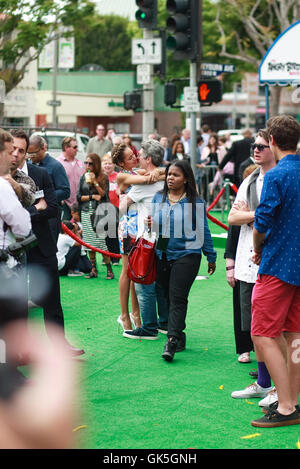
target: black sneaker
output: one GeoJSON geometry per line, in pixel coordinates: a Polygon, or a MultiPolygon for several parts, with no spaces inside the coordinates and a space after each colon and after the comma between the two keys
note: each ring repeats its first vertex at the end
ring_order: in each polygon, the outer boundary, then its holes
{"type": "Polygon", "coordinates": [[[300,424],[300,416],[296,410],[290,414],[286,415],[281,414],[275,409],[271,409],[268,413],[261,418],[251,422],[251,425],[255,427],[268,428],[278,427],[292,425],[300,424]]]}
{"type": "Polygon", "coordinates": [[[169,339],[168,340],[165,345],[163,350],[162,357],[163,358],[167,361],[169,362],[173,360],[177,347],[178,342],[176,341],[178,340],[173,337],[169,339]]]}
{"type": "Polygon", "coordinates": [[[134,330],[128,330],[123,332],[123,336],[132,339],[139,339],[154,340],[158,339],[158,336],[156,335],[152,335],[145,331],[141,328],[137,328],[134,330]]]}
{"type": "Polygon", "coordinates": [[[249,374],[253,379],[257,379],[258,377],[258,372],[257,370],[253,370],[249,372],[249,374]]]}
{"type": "Polygon", "coordinates": [[[179,352],[185,350],[186,346],[186,337],[185,333],[181,333],[183,334],[181,338],[177,340],[177,343],[176,352],[179,352]]]}
{"type": "MultiPolygon", "coordinates": [[[[263,407],[262,410],[263,413],[266,414],[271,410],[277,410],[278,406],[278,401],[274,401],[267,409],[267,407],[263,407]]],[[[299,405],[296,405],[295,408],[300,418],[300,409],[299,405]]]]}

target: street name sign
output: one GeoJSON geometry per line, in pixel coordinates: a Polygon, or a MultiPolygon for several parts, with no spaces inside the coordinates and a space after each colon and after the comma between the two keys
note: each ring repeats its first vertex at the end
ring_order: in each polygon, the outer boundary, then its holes
{"type": "Polygon", "coordinates": [[[201,63],[201,74],[204,76],[209,76],[214,77],[219,75],[223,73],[231,73],[235,72],[235,65],[229,64],[206,63],[201,63]]]}

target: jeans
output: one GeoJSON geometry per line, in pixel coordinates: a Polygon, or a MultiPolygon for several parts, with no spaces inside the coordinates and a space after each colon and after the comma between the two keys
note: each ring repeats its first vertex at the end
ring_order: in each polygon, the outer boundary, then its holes
{"type": "Polygon", "coordinates": [[[168,310],[164,292],[161,286],[155,282],[149,285],[139,284],[135,283],[135,288],[137,295],[142,321],[142,329],[153,335],[157,335],[157,329],[160,328],[167,330],[168,324],[168,310]]]}
{"type": "Polygon", "coordinates": [[[158,259],[157,270],[157,281],[164,289],[169,309],[168,332],[168,338],[174,337],[181,340],[184,335],[183,331],[186,327],[185,322],[187,310],[189,291],[197,275],[200,266],[201,258],[201,254],[194,254],[181,257],[175,260],[158,259]]]}

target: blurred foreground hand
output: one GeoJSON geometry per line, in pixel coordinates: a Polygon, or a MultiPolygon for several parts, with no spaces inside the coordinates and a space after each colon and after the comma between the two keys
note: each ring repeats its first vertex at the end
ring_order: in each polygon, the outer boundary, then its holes
{"type": "Polygon", "coordinates": [[[48,325],[47,329],[52,327],[51,343],[47,337],[42,337],[40,333],[28,328],[28,324],[23,321],[7,326],[3,332],[2,338],[5,342],[8,355],[28,354],[32,367],[29,381],[14,394],[9,402],[0,401],[0,448],[13,449],[19,448],[24,449],[63,449],[72,447],[72,429],[74,424],[75,374],[75,365],[66,346],[66,342],[61,331],[57,327],[48,325]]]}

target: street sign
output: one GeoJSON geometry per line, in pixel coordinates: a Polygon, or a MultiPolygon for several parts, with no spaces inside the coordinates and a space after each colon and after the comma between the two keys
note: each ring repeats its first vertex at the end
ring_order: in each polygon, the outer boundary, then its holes
{"type": "Polygon", "coordinates": [[[184,87],[183,107],[182,111],[185,112],[199,112],[200,110],[200,104],[198,98],[198,88],[196,87],[184,87]]]}
{"type": "Polygon", "coordinates": [[[60,100],[49,100],[51,101],[47,101],[47,105],[55,107],[57,106],[61,106],[61,104],[62,104],[60,100]]]}
{"type": "Polygon", "coordinates": [[[140,64],[138,65],[137,66],[137,84],[143,85],[144,84],[149,84],[151,80],[151,68],[150,64],[140,64]]]}
{"type": "Polygon", "coordinates": [[[235,66],[231,64],[226,64],[206,63],[201,63],[201,73],[203,76],[207,76],[214,77],[219,75],[223,73],[231,73],[235,72],[235,66]]]}
{"type": "Polygon", "coordinates": [[[160,64],[162,60],[162,43],[161,38],[153,38],[149,39],[133,39],[132,42],[132,61],[131,59],[132,64],[160,64]]]}

